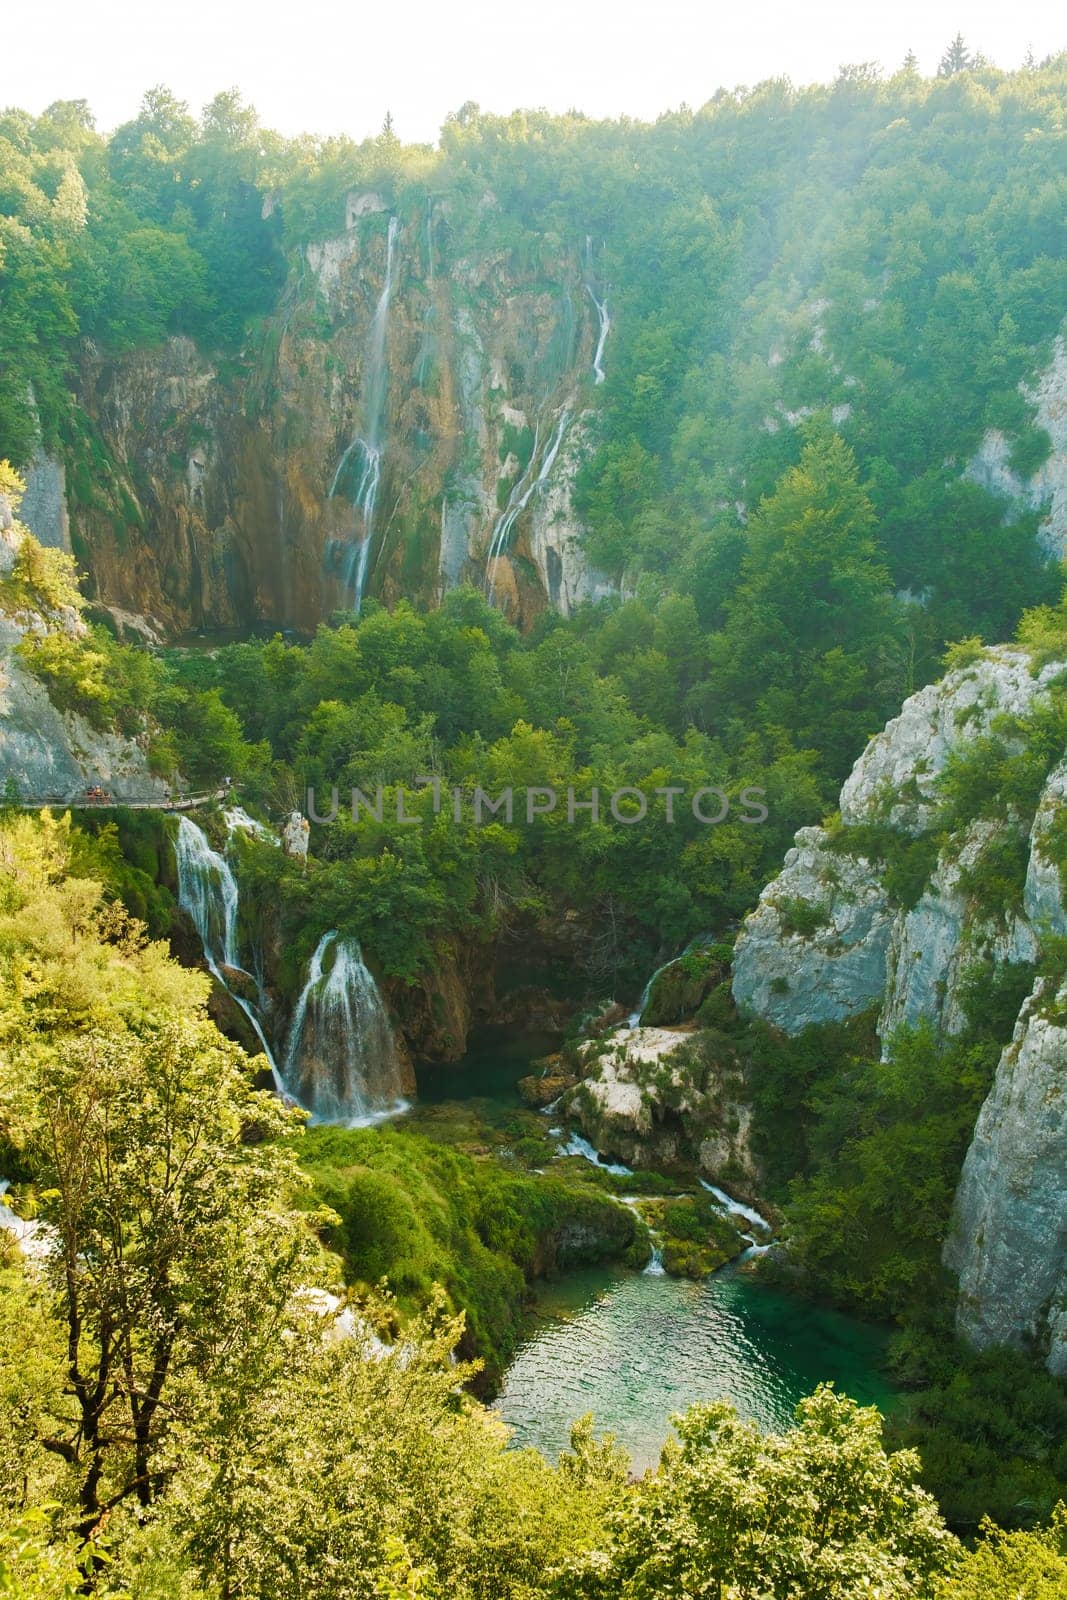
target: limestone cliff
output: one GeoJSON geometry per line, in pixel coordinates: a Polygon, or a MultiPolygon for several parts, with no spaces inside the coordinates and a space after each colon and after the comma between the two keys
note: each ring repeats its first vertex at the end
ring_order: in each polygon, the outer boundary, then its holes
{"type": "Polygon", "coordinates": [[[465,580],[493,589],[498,605],[524,625],[549,603],[564,611],[610,587],[586,562],[570,493],[589,447],[599,323],[581,243],[545,234],[536,259],[524,261],[463,231],[443,199],[416,218],[391,219],[379,195],[350,195],[344,232],[301,249],[277,305],[237,358],[212,362],[185,338],[113,359],[90,347],[84,351],[77,380],[80,424],[64,486],[60,463],[42,464],[30,512],[52,531],[69,515],[70,538],[98,601],[159,621],[169,633],[272,623],[309,631],[332,611],[354,603],[357,573],[365,592],[392,602],[403,594],[428,605],[465,580]]]}
{"type": "MultiPolygon", "coordinates": [[[[947,1035],[963,1029],[969,983],[1009,963],[1055,971],[1058,977],[1038,976],[1005,1048],[966,1157],[945,1259],[959,1278],[958,1324],[962,1334],[979,1345],[1010,1343],[1039,1353],[1054,1372],[1067,1372],[1067,985],[1063,981],[1062,941],[1067,932],[1067,757],[1051,748],[1052,702],[1062,694],[1063,662],[1035,666],[1023,651],[997,648],[915,695],[861,756],[841,793],[840,818],[829,827],[804,829],[743,929],[736,950],[733,989],[736,1004],[790,1033],[877,1007],[883,1039],[901,1024],[926,1020],[947,1035]],[[952,758],[991,731],[1040,791],[1035,808],[1012,803],[947,827],[940,778],[952,758]]],[[[983,744],[981,760],[995,763],[997,752],[983,744]]]]}
{"type": "Polygon", "coordinates": [[[1035,424],[1047,433],[1051,446],[1048,458],[1031,476],[1023,477],[1012,466],[1010,445],[1004,433],[995,429],[988,430],[968,471],[974,480],[994,492],[1043,511],[1044,515],[1039,535],[1046,548],[1061,560],[1067,555],[1067,342],[1062,335],[1055,341],[1051,362],[1034,386],[1024,391],[1025,396],[1035,407],[1035,424]]]}
{"type": "Polygon", "coordinates": [[[50,698],[45,686],[25,665],[17,647],[55,632],[76,635],[85,628],[75,609],[63,608],[53,612],[34,607],[11,581],[20,547],[27,534],[15,519],[7,495],[0,492],[0,791],[10,790],[16,798],[24,796],[65,803],[83,801],[90,786],[106,789],[117,801],[158,801],[165,793],[164,784],[150,772],[145,748],[116,732],[97,729],[75,711],[59,709],[50,698]]]}
{"type": "Polygon", "coordinates": [[[1003,1053],[991,1092],[980,1113],[958,1191],[953,1229],[944,1257],[959,1278],[958,1328],[977,1345],[1010,1344],[1042,1354],[1050,1371],[1067,1375],[1067,984],[1058,991],[1040,978],[1020,1015],[1013,1040],[1003,1053]]]}
{"type": "Polygon", "coordinates": [[[760,1174],[750,1145],[751,1109],[746,1103],[742,1068],[711,1034],[688,1027],[620,1027],[580,1047],[578,1065],[583,1079],[567,1097],[567,1107],[596,1148],[635,1166],[692,1165],[709,1177],[729,1183],[734,1192],[752,1198],[758,1193],[760,1174]]]}
{"type": "Polygon", "coordinates": [[[811,1024],[840,1020],[878,1006],[883,1038],[898,1024],[927,1018],[949,1033],[962,1026],[961,989],[966,973],[982,960],[1000,964],[1033,960],[1038,950],[1040,923],[1064,915],[1041,849],[1063,797],[1062,768],[1049,774],[1026,849],[1027,865],[1016,906],[991,909],[972,888],[979,864],[1020,825],[1017,817],[994,822],[979,818],[948,838],[938,831],[938,782],[952,753],[986,734],[1000,716],[1024,717],[1065,670],[1062,662],[1035,669],[1024,651],[996,648],[913,696],[860,757],[841,792],[839,821],[833,826],[801,829],[779,875],[764,890],[737,943],[732,990],[738,1006],[793,1034],[811,1024]],[[911,883],[901,885],[903,862],[911,883]]]}

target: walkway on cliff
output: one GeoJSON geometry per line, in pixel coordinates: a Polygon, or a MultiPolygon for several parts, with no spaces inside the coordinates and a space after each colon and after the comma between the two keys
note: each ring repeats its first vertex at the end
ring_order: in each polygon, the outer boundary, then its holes
{"type": "Polygon", "coordinates": [[[124,800],[115,798],[105,791],[98,795],[88,791],[78,797],[37,797],[33,799],[4,800],[0,795],[0,809],[16,809],[35,810],[61,807],[86,810],[129,809],[177,812],[192,810],[210,802],[233,798],[232,789],[222,788],[217,790],[196,795],[183,795],[154,800],[124,800]]]}

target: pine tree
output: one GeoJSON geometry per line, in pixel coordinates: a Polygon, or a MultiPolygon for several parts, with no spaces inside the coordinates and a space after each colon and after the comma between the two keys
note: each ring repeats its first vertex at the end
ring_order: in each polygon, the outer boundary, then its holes
{"type": "Polygon", "coordinates": [[[964,41],[962,34],[958,32],[940,60],[937,77],[946,78],[971,69],[976,64],[964,41]]]}

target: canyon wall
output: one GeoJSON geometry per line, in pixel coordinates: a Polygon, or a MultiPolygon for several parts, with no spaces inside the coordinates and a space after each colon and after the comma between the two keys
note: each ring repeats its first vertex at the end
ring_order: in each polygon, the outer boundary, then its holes
{"type": "Polygon", "coordinates": [[[1022,803],[947,824],[939,781],[951,759],[991,733],[1022,765],[1048,736],[1049,722],[1027,723],[1046,712],[1065,675],[1064,662],[1035,663],[1022,650],[993,649],[912,697],[865,751],[842,789],[839,817],[826,827],[801,829],[783,866],[744,925],[736,948],[733,991],[738,1006],[791,1034],[877,1008],[884,1041],[902,1024],[928,1023],[944,1036],[964,1031],[969,994],[1009,966],[1031,974],[1032,987],[1002,1054],[965,1161],[944,1260],[959,1278],[958,1326],[976,1345],[1012,1344],[1040,1355],[1053,1372],[1067,1372],[1067,986],[1061,968],[1067,924],[1067,763],[1061,748],[1047,761],[1035,810],[1022,803]]]}
{"type": "Polygon", "coordinates": [[[345,233],[302,249],[273,311],[254,331],[239,356],[213,362],[184,337],[115,358],[86,346],[78,371],[79,428],[71,469],[45,462],[31,478],[26,520],[49,542],[64,542],[66,522],[94,600],[171,635],[268,624],[308,633],[332,611],[353,606],[360,566],[366,595],[434,604],[445,590],[467,581],[484,587],[511,618],[525,627],[548,604],[564,611],[611,588],[584,558],[571,487],[590,444],[589,428],[604,352],[590,257],[583,242],[543,236],[536,259],[517,267],[515,251],[466,249],[453,231],[446,199],[415,222],[393,223],[378,195],[350,195],[345,233]]]}

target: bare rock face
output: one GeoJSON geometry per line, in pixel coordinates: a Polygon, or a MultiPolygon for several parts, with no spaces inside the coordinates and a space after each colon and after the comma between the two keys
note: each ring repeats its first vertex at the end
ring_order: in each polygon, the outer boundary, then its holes
{"type": "Polygon", "coordinates": [[[80,803],[91,786],[103,788],[118,802],[160,802],[166,797],[166,785],[150,773],[144,749],[119,734],[96,730],[79,714],[59,711],[50,700],[44,685],[29,673],[13,651],[24,636],[25,629],[9,619],[0,616],[0,786],[12,785],[16,797],[33,802],[80,803]]]}
{"type": "MultiPolygon", "coordinates": [[[[888,862],[873,849],[850,849],[849,830],[870,826],[905,849],[935,824],[938,779],[952,751],[988,732],[1000,713],[1026,716],[1065,667],[1053,662],[1036,672],[1024,652],[998,648],[912,697],[862,755],[842,790],[839,827],[801,830],[779,876],[765,889],[737,944],[733,988],[736,1003],[790,1033],[877,1006],[883,1040],[899,1026],[928,1021],[946,1035],[963,1029],[968,978],[980,960],[998,966],[1038,962],[1050,937],[1067,935],[1067,890],[1062,871],[1067,810],[1067,755],[1049,772],[1027,837],[1023,818],[975,819],[946,841],[912,904],[897,904],[890,892],[888,862]],[[1007,844],[1026,865],[1017,905],[985,905],[976,889],[987,853],[1007,844]]],[[[1067,990],[1040,978],[1022,1009],[979,1118],[961,1177],[945,1261],[959,1276],[958,1326],[962,1335],[979,1346],[1007,1343],[1038,1353],[1055,1373],[1067,1373],[1067,990]]]]}
{"type": "Polygon", "coordinates": [[[1056,995],[1040,978],[1019,1017],[1012,1043],[1003,1052],[992,1091],[981,1110],[957,1194],[953,1228],[945,1250],[946,1264],[959,1275],[958,1330],[976,1345],[1010,1344],[1042,1355],[1050,1371],[1067,1376],[1067,984],[1056,995]]]}
{"type": "Polygon", "coordinates": [[[298,811],[292,811],[282,830],[282,842],[285,853],[293,858],[306,859],[309,847],[310,825],[307,819],[298,811]]]}
{"type": "Polygon", "coordinates": [[[1039,946],[1035,929],[1025,914],[988,915],[965,888],[967,873],[975,868],[983,852],[994,846],[1001,829],[994,823],[976,822],[937,864],[916,906],[895,918],[888,953],[885,1000],[879,1020],[879,1033],[886,1040],[898,1026],[914,1026],[924,1019],[934,1023],[939,1032],[949,1035],[962,1031],[967,1022],[962,1002],[970,972],[978,958],[988,958],[994,966],[1035,961],[1039,946]]]}
{"type": "Polygon", "coordinates": [[[59,459],[39,451],[26,473],[25,491],[20,505],[20,519],[43,546],[62,549],[69,552],[71,548],[69,518],[66,491],[66,478],[64,465],[59,459]]]}
{"type": "Polygon", "coordinates": [[[864,857],[839,856],[831,850],[829,836],[822,828],[801,828],[779,875],[763,892],[756,910],[747,919],[736,950],[733,985],[734,1000],[742,1010],[753,1012],[786,1032],[795,1033],[812,1024],[843,1020],[868,1010],[884,992],[894,916],[876,866],[864,857]]]}
{"type": "MultiPolygon", "coordinates": [[[[570,486],[584,456],[598,324],[584,284],[582,252],[555,240],[535,270],[456,235],[444,203],[392,230],[381,195],[353,191],[335,237],[307,244],[262,332],[240,362],[214,364],[184,338],[114,359],[88,347],[80,364],[77,400],[93,419],[114,470],[94,487],[93,503],[69,495],[72,528],[84,550],[95,602],[160,620],[169,634],[274,623],[308,633],[333,612],[353,606],[353,558],[368,530],[354,446],[371,428],[379,472],[365,591],[391,603],[403,596],[433,605],[450,589],[473,581],[525,628],[550,604],[565,612],[612,589],[586,559],[570,486]]],[[[79,463],[69,477],[75,489],[85,468],[79,463]]]]}
{"type": "Polygon", "coordinates": [[[1003,919],[976,903],[965,887],[968,873],[1002,826],[975,824],[966,837],[953,839],[934,866],[915,905],[896,905],[886,887],[885,863],[849,843],[849,829],[872,825],[895,832],[904,844],[934,824],[937,784],[952,751],[985,734],[999,714],[1025,715],[1065,667],[1052,662],[1035,673],[1025,651],[998,647],[917,693],[871,742],[841,789],[839,829],[802,828],[780,874],[763,890],[758,906],[745,922],[735,952],[733,991],[737,1005],[794,1035],[813,1023],[839,1021],[878,1006],[883,1038],[897,1025],[927,1018],[950,1034],[962,1027],[961,984],[978,957],[989,956],[995,964],[1033,960],[1039,946],[1038,923],[1058,905],[1053,866],[1040,852],[1067,788],[1067,775],[1061,767],[1050,777],[1034,826],[1027,891],[1022,910],[1003,919]]]}
{"type": "Polygon", "coordinates": [[[612,1153],[633,1166],[690,1162],[715,1179],[727,1178],[739,1192],[755,1193],[760,1179],[749,1143],[751,1112],[745,1102],[741,1072],[733,1058],[709,1054],[706,1036],[687,1027],[637,1027],[621,1028],[580,1048],[581,1081],[566,1104],[598,1151],[612,1153]]]}
{"type": "Polygon", "coordinates": [[[1052,444],[1051,454],[1029,479],[1024,479],[1011,467],[1009,443],[1000,430],[988,430],[977,454],[968,469],[968,475],[983,486],[1025,505],[1048,509],[1038,535],[1049,552],[1062,560],[1067,554],[1067,341],[1062,335],[1056,340],[1050,365],[1032,390],[1024,389],[1024,395],[1036,405],[1035,425],[1049,433],[1052,444]]]}

